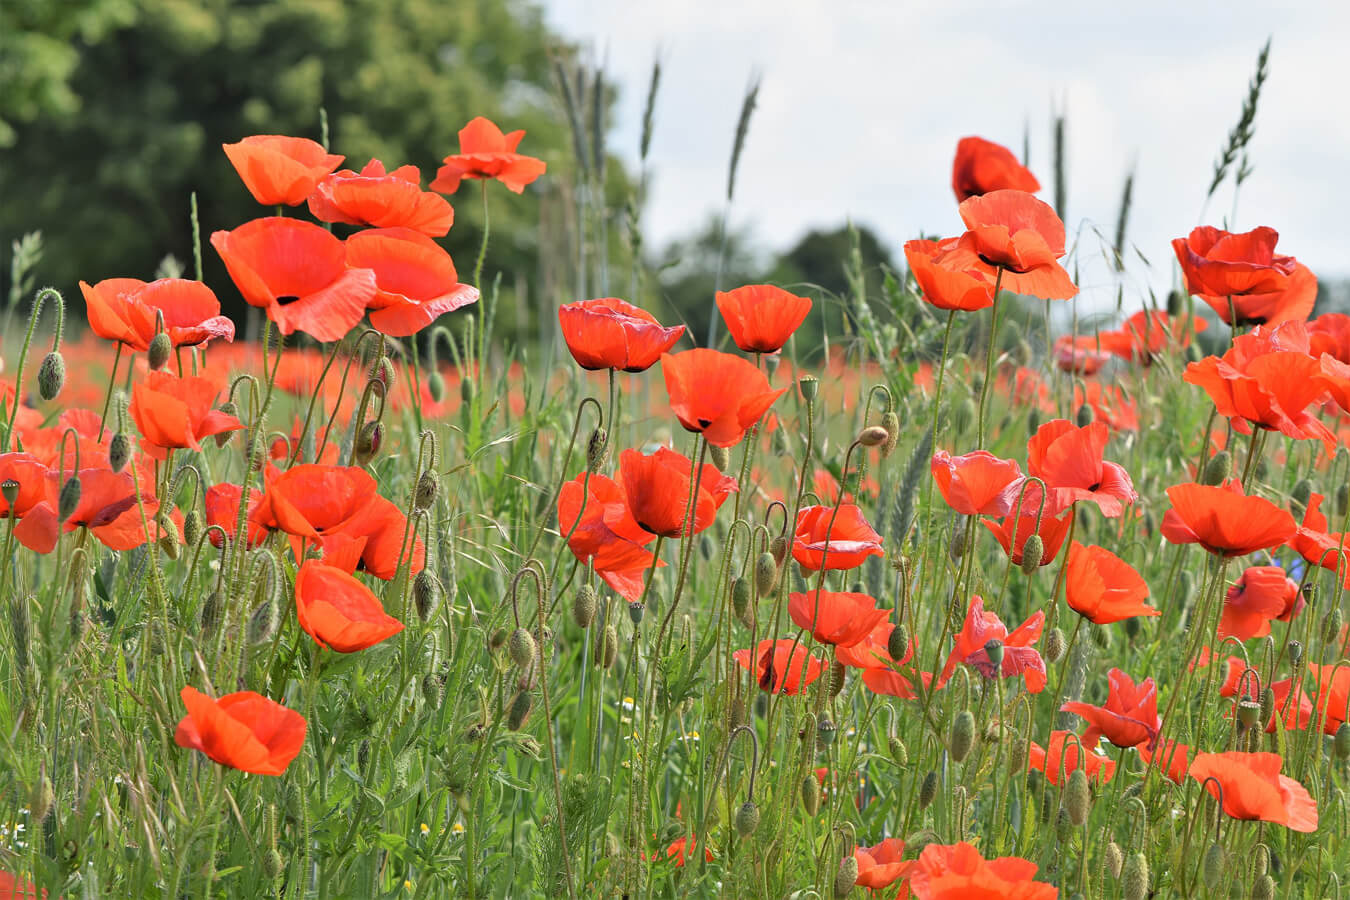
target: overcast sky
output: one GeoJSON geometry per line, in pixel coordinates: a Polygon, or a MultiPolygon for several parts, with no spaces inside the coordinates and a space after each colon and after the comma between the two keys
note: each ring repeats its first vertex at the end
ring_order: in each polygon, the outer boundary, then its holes
{"type": "Polygon", "coordinates": [[[1237,118],[1261,43],[1273,37],[1269,78],[1261,97],[1250,153],[1255,170],[1240,192],[1234,231],[1267,224],[1280,231],[1279,251],[1297,256],[1323,278],[1350,275],[1350,219],[1345,212],[1350,125],[1344,94],[1350,69],[1350,3],[1312,0],[1275,4],[1238,0],[1220,3],[1166,0],[1107,5],[1089,2],[911,2],[904,0],[686,0],[544,0],[547,19],[561,32],[589,47],[621,90],[611,144],[618,155],[635,162],[650,64],[659,53],[663,69],[650,162],[654,176],[645,222],[650,244],[686,234],[721,206],[734,127],[749,74],[758,70],[763,82],[738,177],[732,224],[751,228],[762,250],[783,250],[811,226],[832,227],[850,219],[873,228],[894,248],[922,232],[952,235],[961,229],[950,185],[951,160],[958,138],[972,133],[1020,149],[1029,125],[1032,169],[1053,201],[1050,138],[1053,106],[1067,111],[1068,229],[1081,234],[1080,281],[1087,299],[1114,297],[1117,282],[1098,253],[1091,227],[1113,236],[1122,182],[1132,165],[1137,169],[1129,238],[1151,260],[1151,269],[1136,260],[1125,290],[1166,289],[1172,278],[1170,240],[1198,224],[1221,224],[1234,210],[1231,183],[1203,208],[1214,161],[1237,118]]]}

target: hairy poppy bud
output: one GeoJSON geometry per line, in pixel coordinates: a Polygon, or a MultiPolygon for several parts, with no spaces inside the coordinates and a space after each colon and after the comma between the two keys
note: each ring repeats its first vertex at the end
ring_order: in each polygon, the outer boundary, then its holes
{"type": "Polygon", "coordinates": [[[903,659],[909,648],[909,635],[907,627],[901,622],[893,628],[888,638],[887,652],[896,663],[903,659]]]}
{"type": "Polygon", "coordinates": [[[748,722],[746,706],[744,698],[738,694],[732,698],[729,708],[727,719],[728,719],[728,731],[732,730],[748,722]]]}
{"type": "Polygon", "coordinates": [[[428,622],[438,609],[443,595],[443,588],[439,579],[432,573],[424,567],[413,580],[413,594],[415,608],[420,620],[424,623],[428,622]]]}
{"type": "MultiPolygon", "coordinates": [[[[220,412],[226,415],[238,418],[239,412],[237,405],[232,400],[226,400],[217,407],[220,412]]],[[[213,436],[217,447],[222,449],[229,441],[233,435],[233,431],[227,431],[213,436]]]]}
{"type": "Polygon", "coordinates": [[[755,831],[759,823],[760,815],[758,808],[752,800],[746,800],[738,809],[735,817],[734,824],[737,834],[743,839],[750,837],[755,831]]]}
{"type": "Polygon", "coordinates": [[[1339,635],[1343,626],[1343,615],[1339,607],[1332,607],[1324,617],[1322,625],[1323,633],[1328,641],[1336,639],[1339,635]]]}
{"type": "Polygon", "coordinates": [[[603,632],[603,639],[602,652],[596,656],[604,669],[611,669],[616,662],[618,651],[618,639],[617,632],[613,625],[607,625],[603,632]]]}
{"type": "Polygon", "coordinates": [[[185,513],[183,526],[184,540],[190,546],[195,546],[203,534],[205,527],[204,518],[200,510],[194,508],[185,513]]]}
{"type": "Polygon", "coordinates": [[[1055,829],[1056,839],[1060,844],[1064,844],[1068,842],[1072,835],[1073,824],[1070,815],[1065,808],[1061,806],[1058,810],[1055,817],[1055,829]]]}
{"type": "Polygon", "coordinates": [[[1094,412],[1092,406],[1085,404],[1078,408],[1076,415],[1076,424],[1081,428],[1086,427],[1092,423],[1094,419],[1094,412]]]}
{"type": "Polygon", "coordinates": [[[1343,517],[1350,506],[1350,483],[1342,483],[1337,487],[1335,497],[1335,512],[1338,517],[1343,517]]]}
{"type": "Polygon", "coordinates": [[[973,713],[969,710],[962,710],[955,718],[951,726],[949,738],[949,749],[952,759],[957,763],[963,762],[973,747],[975,724],[973,713]]]}
{"type": "Polygon", "coordinates": [[[898,766],[903,767],[907,765],[908,759],[908,755],[906,746],[898,736],[890,735],[888,738],[888,749],[893,760],[898,766]]]}
{"type": "Polygon", "coordinates": [[[507,722],[509,731],[519,731],[528,718],[532,707],[532,698],[530,693],[522,691],[515,695],[510,706],[507,722]]]}
{"type": "Polygon", "coordinates": [[[363,425],[356,440],[354,450],[354,458],[358,464],[364,465],[377,455],[383,442],[384,434],[384,426],[382,421],[373,421],[363,425]]]}
{"type": "Polygon", "coordinates": [[[109,465],[113,472],[119,472],[127,465],[131,452],[131,445],[128,436],[120,431],[112,436],[109,446],[109,465]]]}
{"type": "Polygon", "coordinates": [[[265,875],[269,880],[274,880],[279,877],[284,870],[285,866],[284,860],[279,851],[274,848],[269,850],[264,854],[262,867],[265,875]]]}
{"type": "Polygon", "coordinates": [[[953,530],[949,546],[949,554],[954,561],[958,561],[964,556],[966,549],[966,538],[967,532],[965,520],[959,520],[953,530]]]}
{"type": "Polygon", "coordinates": [[[760,553],[756,561],[754,575],[756,591],[761,598],[771,593],[778,579],[778,565],[771,552],[760,553]]]}
{"type": "Polygon", "coordinates": [[[45,356],[38,371],[38,385],[40,397],[46,401],[52,400],[61,392],[65,379],[65,362],[59,351],[52,351],[45,356]]]}
{"type": "Polygon", "coordinates": [[[752,628],[754,624],[752,597],[752,589],[748,580],[743,577],[738,577],[733,581],[731,594],[733,612],[737,619],[748,628],[752,628]]]}
{"type": "Polygon", "coordinates": [[[1043,560],[1044,552],[1044,544],[1040,535],[1033,533],[1026,540],[1023,546],[1021,568],[1022,572],[1029,576],[1034,574],[1039,568],[1043,560]]]}
{"type": "Polygon", "coordinates": [[[1087,820],[1091,804],[1090,790],[1086,774],[1081,767],[1070,773],[1065,789],[1062,801],[1071,823],[1076,827],[1081,827],[1087,820]]]}
{"type": "Polygon", "coordinates": [[[769,551],[778,566],[782,566],[786,558],[789,545],[786,536],[782,535],[778,535],[771,540],[769,546],[769,551]]]}
{"type": "Polygon", "coordinates": [[[857,441],[865,447],[878,447],[884,445],[887,441],[889,437],[889,433],[885,427],[877,425],[865,427],[857,436],[857,441]]]}
{"type": "Polygon", "coordinates": [[[82,492],[81,480],[75,475],[70,475],[63,484],[58,495],[58,520],[64,522],[72,516],[80,504],[82,492]]]}
{"type": "Polygon", "coordinates": [[[996,638],[987,641],[984,646],[985,651],[989,659],[991,666],[996,670],[1000,670],[1004,656],[1004,645],[1002,641],[996,638]]]}
{"type": "Polygon", "coordinates": [[[814,773],[808,773],[801,782],[800,791],[801,802],[804,810],[809,817],[813,817],[818,813],[820,804],[820,785],[814,773]]]}
{"type": "Polygon", "coordinates": [[[804,375],[799,379],[798,383],[801,394],[808,404],[812,403],[817,395],[818,389],[818,380],[815,376],[809,375],[804,375]]]}
{"type": "Polygon", "coordinates": [[[1119,845],[1114,841],[1109,841],[1105,848],[1104,854],[1107,867],[1113,878],[1119,878],[1124,864],[1124,855],[1119,845]]]}
{"type": "Polygon", "coordinates": [[[259,603],[255,608],[248,621],[246,634],[248,642],[251,646],[257,646],[269,640],[276,631],[279,617],[277,605],[269,598],[259,603]]]}
{"type": "Polygon", "coordinates": [[[1263,874],[1255,879],[1253,883],[1251,895],[1252,900],[1272,900],[1275,896],[1275,886],[1274,879],[1268,874],[1263,874]]]}
{"type": "Polygon", "coordinates": [[[588,584],[582,584],[574,595],[571,612],[574,622],[582,629],[587,628],[596,617],[598,606],[598,599],[594,588],[588,584]]]}
{"type": "Polygon", "coordinates": [[[1312,491],[1313,484],[1308,478],[1303,478],[1296,484],[1291,493],[1291,507],[1293,514],[1296,518],[1301,518],[1305,510],[1312,491]]]}
{"type": "Polygon", "coordinates": [[[467,406],[473,403],[476,393],[476,384],[471,377],[463,377],[460,383],[461,401],[467,406]]]}
{"type": "Polygon", "coordinates": [[[886,430],[887,436],[881,447],[881,454],[883,458],[889,456],[897,446],[899,438],[900,426],[898,415],[893,411],[889,410],[882,415],[881,426],[886,430]]]}
{"type": "Polygon", "coordinates": [[[32,788],[28,801],[32,821],[38,823],[43,822],[51,812],[54,804],[54,792],[52,782],[46,774],[44,764],[39,778],[32,788]]]}
{"type": "Polygon", "coordinates": [[[610,446],[607,431],[602,427],[597,427],[590,435],[587,445],[587,470],[593,474],[599,472],[608,462],[610,446]]]}
{"type": "Polygon", "coordinates": [[[158,535],[157,544],[162,551],[172,560],[177,560],[179,553],[179,533],[175,524],[169,516],[167,510],[161,509],[155,520],[158,535]]]}
{"type": "Polygon", "coordinates": [[[629,602],[628,609],[630,619],[635,626],[640,625],[644,617],[645,611],[645,604],[640,602],[629,602]]]}
{"type": "Polygon", "coordinates": [[[851,853],[842,859],[833,884],[834,896],[838,898],[844,898],[849,894],[856,883],[859,872],[858,860],[855,854],[851,853]]]}
{"type": "Polygon", "coordinates": [[[1122,874],[1122,892],[1125,900],[1144,900],[1148,895],[1150,876],[1148,861],[1144,853],[1133,853],[1125,862],[1122,874]]]}
{"type": "Polygon", "coordinates": [[[925,809],[933,802],[936,797],[938,788],[938,776],[936,771],[930,770],[925,776],[921,784],[918,799],[918,803],[920,810],[925,809]]]}
{"type": "Polygon", "coordinates": [[[1342,722],[1336,731],[1333,741],[1333,751],[1336,757],[1343,760],[1350,757],[1350,723],[1342,722]]]}
{"type": "Polygon", "coordinates": [[[535,642],[528,630],[518,627],[511,633],[508,643],[508,652],[511,659],[518,667],[525,668],[530,665],[535,656],[536,650],[535,642]]]}
{"type": "Polygon", "coordinates": [[[438,707],[443,699],[444,681],[433,673],[428,673],[421,679],[421,691],[425,702],[432,707],[438,707]]]}
{"type": "Polygon", "coordinates": [[[414,509],[420,511],[429,510],[434,503],[439,489],[439,482],[435,473],[429,470],[421,473],[418,479],[414,493],[413,502],[414,509]]]}
{"type": "Polygon", "coordinates": [[[172,350],[172,343],[166,332],[158,332],[151,341],[148,347],[147,358],[150,369],[155,370],[163,368],[169,360],[172,350]]]}
{"type": "Polygon", "coordinates": [[[443,401],[445,394],[445,382],[443,377],[437,370],[428,375],[427,384],[430,396],[434,402],[439,403],[443,401]]]}
{"type": "Polygon", "coordinates": [[[1047,632],[1044,647],[1044,658],[1049,663],[1055,663],[1062,659],[1067,649],[1067,641],[1062,630],[1057,626],[1052,628],[1047,632]]]}
{"type": "Polygon", "coordinates": [[[1202,866],[1203,877],[1206,885],[1211,891],[1216,891],[1224,874],[1225,852],[1221,844],[1216,842],[1210,844],[1205,853],[1202,866]]]}
{"type": "Polygon", "coordinates": [[[710,445],[709,450],[712,461],[715,467],[721,472],[727,472],[731,466],[731,455],[730,448],[710,445]]]}
{"type": "Polygon", "coordinates": [[[816,735],[818,745],[823,748],[832,745],[835,740],[837,732],[835,724],[830,719],[823,719],[817,724],[816,735]]]}
{"type": "Polygon", "coordinates": [[[1258,459],[1255,469],[1255,476],[1257,480],[1263,482],[1268,479],[1270,472],[1269,462],[1263,457],[1258,459]]]}

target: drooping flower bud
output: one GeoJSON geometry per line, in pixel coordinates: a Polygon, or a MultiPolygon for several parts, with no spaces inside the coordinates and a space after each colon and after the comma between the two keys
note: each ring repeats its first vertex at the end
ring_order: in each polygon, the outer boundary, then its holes
{"type": "Polygon", "coordinates": [[[1203,858],[1202,871],[1205,884],[1212,891],[1217,891],[1224,875],[1225,857],[1225,851],[1221,844],[1214,842],[1209,845],[1203,858]]]}
{"type": "Polygon", "coordinates": [[[778,535],[771,540],[769,546],[769,551],[778,566],[782,566],[786,558],[789,545],[786,536],[782,535],[778,535]]]}
{"type": "Polygon", "coordinates": [[[1023,573],[1029,576],[1035,574],[1043,561],[1044,551],[1044,544],[1040,535],[1033,533],[1026,540],[1023,546],[1021,569],[1023,573]]]}
{"type": "Polygon", "coordinates": [[[820,784],[813,773],[808,773],[800,784],[800,795],[803,808],[809,817],[813,817],[818,813],[820,804],[820,784]]]}
{"type": "Polygon", "coordinates": [[[597,427],[590,435],[587,445],[587,470],[593,474],[599,472],[608,462],[610,446],[607,431],[602,427],[597,427]]]}
{"type": "Polygon", "coordinates": [[[1044,645],[1044,658],[1049,663],[1055,663],[1062,659],[1067,649],[1067,641],[1062,630],[1057,626],[1050,629],[1046,634],[1046,639],[1044,645]]]}
{"type": "Polygon", "coordinates": [[[752,588],[750,583],[745,577],[738,577],[733,581],[731,595],[733,612],[737,619],[748,628],[754,627],[752,588]]]}
{"type": "Polygon", "coordinates": [[[109,465],[113,472],[119,472],[126,466],[131,454],[131,441],[125,433],[119,431],[112,436],[109,446],[109,465]]]}
{"type": "Polygon", "coordinates": [[[1119,845],[1114,841],[1109,841],[1105,848],[1104,854],[1107,867],[1113,878],[1119,878],[1124,864],[1124,855],[1119,845]]]}
{"type": "Polygon", "coordinates": [[[582,629],[588,628],[591,623],[595,618],[598,608],[598,599],[594,588],[589,584],[584,584],[579,587],[574,596],[571,610],[574,622],[582,629]]]}
{"type": "Polygon", "coordinates": [[[603,668],[607,670],[613,667],[616,661],[618,652],[618,640],[617,631],[613,625],[607,625],[603,632],[602,652],[596,656],[603,668]]]}
{"type": "Polygon", "coordinates": [[[938,788],[938,775],[936,771],[930,770],[926,774],[921,784],[918,796],[918,804],[920,809],[926,809],[933,801],[936,797],[938,788]]]}
{"type": "Polygon", "coordinates": [[[445,394],[445,384],[443,376],[437,371],[431,373],[428,377],[427,382],[428,390],[431,397],[434,402],[439,403],[443,401],[445,394]]]}
{"type": "Polygon", "coordinates": [[[881,454],[883,458],[889,456],[894,450],[898,444],[900,428],[899,416],[893,411],[889,410],[882,415],[881,426],[887,431],[887,437],[881,448],[881,454]]]}
{"type": "Polygon", "coordinates": [[[418,479],[414,493],[413,502],[414,509],[418,511],[425,511],[431,508],[435,501],[439,487],[439,483],[436,473],[428,470],[421,473],[418,479]]]}
{"type": "Polygon", "coordinates": [[[252,612],[247,624],[246,635],[248,643],[252,646],[257,646],[267,641],[275,634],[278,624],[279,617],[277,604],[273,602],[273,598],[269,597],[259,603],[252,612]]]}
{"type": "Polygon", "coordinates": [[[1123,897],[1127,900],[1144,900],[1148,897],[1150,876],[1148,861],[1144,853],[1134,853],[1129,856],[1125,863],[1121,877],[1123,897]]]}
{"type": "Polygon", "coordinates": [[[151,370],[160,370],[168,363],[172,350],[172,343],[167,333],[161,331],[157,333],[149,343],[147,354],[148,364],[151,370]]]}
{"type": "Polygon", "coordinates": [[[893,660],[899,661],[903,659],[908,649],[909,641],[908,629],[903,623],[899,623],[893,629],[888,638],[887,651],[893,660]]]}
{"type": "Polygon", "coordinates": [[[66,371],[63,357],[59,351],[52,351],[45,356],[40,366],[37,379],[40,397],[45,401],[53,400],[58,396],[64,385],[66,371]]]}
{"type": "Polygon", "coordinates": [[[958,763],[963,762],[968,755],[973,746],[974,741],[975,723],[973,713],[969,710],[961,710],[954,719],[951,726],[949,738],[949,749],[952,759],[958,763]]]}
{"type": "Polygon", "coordinates": [[[1064,792],[1062,802],[1071,823],[1076,827],[1080,827],[1086,822],[1090,811],[1091,801],[1089,786],[1086,774],[1081,767],[1070,773],[1064,792]]]}
{"type": "Polygon", "coordinates": [[[893,760],[897,765],[903,768],[907,765],[908,759],[908,755],[906,746],[898,736],[890,735],[888,738],[888,749],[893,760]]]}
{"type": "Polygon", "coordinates": [[[756,591],[760,597],[768,596],[773,590],[778,578],[779,570],[779,565],[771,552],[763,552],[757,557],[754,574],[756,591]]]}
{"type": "Polygon", "coordinates": [[[739,837],[743,839],[750,837],[755,831],[759,823],[760,815],[758,808],[752,800],[747,800],[738,808],[734,822],[735,829],[739,837]]]}
{"type": "Polygon", "coordinates": [[[507,724],[510,731],[518,731],[527,720],[532,707],[532,695],[528,692],[522,691],[517,693],[513,699],[509,709],[507,724]]]}
{"type": "Polygon", "coordinates": [[[1251,900],[1272,900],[1275,896],[1275,883],[1273,877],[1268,874],[1264,874],[1257,877],[1253,883],[1251,895],[1251,900]]]}
{"type": "Polygon", "coordinates": [[[1085,428],[1093,422],[1095,414],[1093,408],[1089,404],[1084,404],[1078,408],[1076,415],[1076,424],[1081,428],[1085,428]]]}
{"type": "Polygon", "coordinates": [[[850,853],[842,859],[833,884],[834,895],[837,899],[847,897],[856,883],[859,872],[858,860],[855,854],[850,853]]]}
{"type": "Polygon", "coordinates": [[[1333,751],[1336,757],[1343,760],[1350,757],[1350,723],[1342,722],[1336,731],[1333,741],[1333,751]]]}
{"type": "Polygon", "coordinates": [[[534,659],[536,652],[535,642],[529,631],[520,627],[518,627],[512,631],[508,643],[508,653],[512,661],[520,668],[527,668],[534,659]]]}
{"type": "Polygon", "coordinates": [[[866,447],[876,447],[883,446],[887,441],[889,437],[889,433],[885,427],[879,425],[867,426],[857,435],[857,442],[866,447]]]}
{"type": "Polygon", "coordinates": [[[419,618],[424,623],[429,622],[438,609],[444,593],[440,579],[424,567],[413,580],[413,595],[415,608],[419,618]]]}
{"type": "Polygon", "coordinates": [[[358,465],[365,465],[378,454],[383,442],[385,429],[382,421],[372,421],[362,426],[356,440],[354,448],[354,458],[358,465]]]}
{"type": "Polygon", "coordinates": [[[719,472],[727,472],[731,466],[731,453],[730,448],[722,447],[713,445],[709,445],[709,452],[712,462],[719,472]]]}

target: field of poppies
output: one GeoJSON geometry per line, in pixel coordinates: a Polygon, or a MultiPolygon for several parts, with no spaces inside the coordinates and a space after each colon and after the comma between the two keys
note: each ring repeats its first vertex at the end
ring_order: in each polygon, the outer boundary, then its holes
{"type": "Polygon", "coordinates": [[[640,297],[559,297],[556,347],[516,346],[493,333],[501,280],[491,261],[490,214],[549,173],[520,133],[475,117],[429,183],[415,166],[348,160],[309,138],[254,134],[222,148],[259,210],[247,223],[201,223],[194,277],[82,281],[83,317],[62,285],[22,295],[6,311],[0,395],[0,749],[0,897],[713,897],[762,898],[1339,897],[1350,854],[1344,847],[1350,753],[1350,637],[1341,608],[1350,568],[1350,316],[1319,310],[1316,279],[1266,227],[1177,227],[1174,291],[1166,299],[1122,295],[1109,324],[1080,328],[1073,247],[1037,179],[1005,146],[971,136],[958,141],[951,176],[962,232],[905,244],[906,271],[887,273],[873,296],[858,258],[840,260],[856,290],[842,297],[749,283],[707,297],[718,324],[708,343],[641,308],[640,297]],[[455,220],[450,198],[483,208],[478,258],[453,261],[440,244],[455,220]],[[259,321],[259,341],[222,313],[216,291],[240,293],[259,321]],[[201,253],[219,255],[232,284],[203,284],[201,253]],[[800,335],[830,320],[843,325],[821,342],[800,335]]]}

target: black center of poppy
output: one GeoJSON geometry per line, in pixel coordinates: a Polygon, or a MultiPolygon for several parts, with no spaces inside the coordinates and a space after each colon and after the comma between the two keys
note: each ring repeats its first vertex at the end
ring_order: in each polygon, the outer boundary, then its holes
{"type": "Polygon", "coordinates": [[[1095,492],[1101,488],[1101,482],[1097,482],[1093,484],[1087,489],[1091,492],[1095,492]]]}
{"type": "Polygon", "coordinates": [[[712,424],[712,420],[704,418],[699,418],[698,421],[700,428],[707,428],[712,424]]]}
{"type": "Polygon", "coordinates": [[[284,295],[276,298],[276,303],[280,306],[286,306],[296,302],[301,298],[297,295],[284,295]]]}

